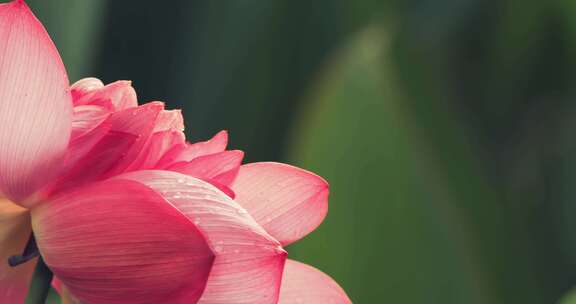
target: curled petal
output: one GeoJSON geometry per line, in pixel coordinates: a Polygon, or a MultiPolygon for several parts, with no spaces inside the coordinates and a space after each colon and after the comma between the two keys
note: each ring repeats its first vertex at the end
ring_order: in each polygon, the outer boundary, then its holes
{"type": "Polygon", "coordinates": [[[91,92],[99,89],[105,86],[100,79],[94,78],[88,77],[90,78],[85,78],[78,81],[71,85],[71,92],[74,103],[78,100],[83,96],[91,92]]]}
{"type": "Polygon", "coordinates": [[[45,30],[23,1],[0,4],[0,68],[0,121],[2,125],[0,129],[0,192],[12,200],[20,203],[27,197],[39,189],[57,173],[57,168],[64,154],[70,138],[72,111],[72,101],[65,69],[57,51],[45,30]]]}
{"type": "Polygon", "coordinates": [[[203,292],[215,257],[203,235],[192,222],[157,193],[149,188],[134,181],[116,179],[93,184],[59,196],[33,209],[33,227],[39,248],[47,264],[72,294],[82,303],[195,303],[203,292]]]}
{"type": "Polygon", "coordinates": [[[128,171],[132,171],[146,169],[155,169],[160,159],[170,150],[176,146],[185,143],[185,136],[181,131],[173,130],[167,130],[165,131],[157,132],[152,135],[136,159],[132,163],[128,171]]]}
{"type": "Polygon", "coordinates": [[[90,90],[83,94],[76,94],[77,98],[73,101],[75,105],[97,105],[112,109],[112,110],[119,111],[130,108],[137,107],[137,95],[130,81],[117,81],[103,87],[90,90]]]}
{"type": "Polygon", "coordinates": [[[149,103],[135,108],[131,108],[111,114],[109,118],[86,136],[81,137],[72,142],[64,166],[66,170],[59,178],[50,191],[54,193],[94,181],[102,180],[127,170],[141,152],[152,132],[156,118],[163,108],[163,103],[149,103]]]}
{"type": "Polygon", "coordinates": [[[172,130],[183,131],[184,129],[184,123],[182,115],[181,110],[164,110],[159,115],[155,125],[154,132],[159,132],[172,130]]]}
{"type": "Polygon", "coordinates": [[[277,303],[281,277],[286,254],[278,242],[265,232],[244,209],[215,187],[201,180],[178,173],[166,171],[139,171],[121,175],[118,179],[128,179],[140,182],[160,193],[180,211],[191,219],[206,238],[216,257],[204,294],[198,303],[210,304],[223,303],[233,303],[240,304],[244,303],[273,304],[277,303]]]}
{"type": "Polygon", "coordinates": [[[299,262],[291,260],[287,260],[285,266],[282,282],[279,304],[315,304],[319,303],[346,304],[352,303],[342,288],[333,280],[328,276],[315,268],[299,262]]]}
{"type": "Polygon", "coordinates": [[[237,177],[231,188],[236,195],[235,200],[247,210],[267,231],[285,246],[303,237],[315,229],[323,220],[327,214],[328,204],[329,185],[324,179],[310,172],[289,165],[269,162],[270,163],[253,163],[241,166],[237,177]]]}
{"type": "Polygon", "coordinates": [[[74,107],[73,114],[72,129],[72,133],[71,140],[72,142],[78,138],[85,135],[100,125],[110,115],[111,111],[103,107],[95,105],[83,105],[74,107]]]}
{"type": "Polygon", "coordinates": [[[228,140],[228,135],[227,131],[221,131],[209,140],[192,144],[182,145],[174,148],[165,155],[158,164],[158,169],[163,169],[175,163],[182,162],[187,162],[201,156],[217,153],[224,151],[226,148],[228,140]]]}
{"type": "Polygon", "coordinates": [[[189,162],[182,162],[174,164],[166,169],[199,178],[212,180],[229,187],[236,176],[244,155],[243,151],[237,150],[231,150],[198,157],[189,162]]]}
{"type": "Polygon", "coordinates": [[[34,268],[35,263],[31,262],[24,264],[14,268],[10,267],[7,262],[10,256],[21,254],[30,236],[31,231],[30,226],[30,219],[27,210],[15,205],[5,199],[0,199],[0,303],[23,303],[28,291],[28,287],[34,268]]]}

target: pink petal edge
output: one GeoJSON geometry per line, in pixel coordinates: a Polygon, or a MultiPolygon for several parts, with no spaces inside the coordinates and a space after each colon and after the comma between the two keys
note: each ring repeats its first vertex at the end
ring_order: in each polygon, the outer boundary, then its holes
{"type": "Polygon", "coordinates": [[[138,182],[122,179],[113,179],[76,189],[56,197],[32,210],[32,224],[39,248],[46,263],[74,297],[84,303],[96,304],[101,303],[195,303],[203,293],[214,259],[214,255],[204,236],[190,220],[154,191],[138,182]]]}
{"type": "Polygon", "coordinates": [[[201,142],[197,142],[192,144],[183,144],[169,151],[159,162],[156,169],[164,169],[178,162],[187,162],[201,156],[208,155],[221,152],[225,150],[228,142],[228,134],[225,130],[219,132],[209,140],[201,142]]]}
{"type": "Polygon", "coordinates": [[[328,208],[329,185],[324,179],[308,171],[289,165],[271,162],[261,162],[242,165],[234,183],[232,189],[236,195],[235,200],[243,207],[273,236],[281,242],[284,247],[302,238],[317,228],[326,216],[328,208]]]}
{"type": "Polygon", "coordinates": [[[292,260],[287,260],[285,266],[282,282],[279,304],[316,304],[320,303],[333,304],[347,304],[352,303],[342,288],[331,278],[317,269],[308,265],[292,260]]]}
{"type": "Polygon", "coordinates": [[[244,209],[215,187],[208,183],[192,177],[174,172],[155,170],[128,173],[116,178],[137,181],[144,184],[158,192],[181,212],[190,218],[206,238],[216,257],[205,291],[198,303],[207,304],[225,303],[246,304],[277,304],[283,266],[286,258],[286,252],[280,247],[280,243],[267,234],[244,209]]]}
{"type": "Polygon", "coordinates": [[[0,131],[0,192],[15,202],[29,206],[24,200],[35,192],[58,173],[58,166],[63,157],[70,138],[72,111],[72,103],[66,71],[57,50],[43,27],[23,1],[0,4],[0,75],[0,120],[2,124],[0,131]]]}

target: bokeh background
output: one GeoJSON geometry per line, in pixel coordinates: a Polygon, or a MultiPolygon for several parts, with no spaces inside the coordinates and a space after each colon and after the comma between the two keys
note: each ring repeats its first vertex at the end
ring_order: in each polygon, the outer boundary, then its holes
{"type": "Polygon", "coordinates": [[[189,139],[205,139],[222,129],[230,130],[232,147],[247,151],[247,161],[280,160],[307,168],[327,178],[331,184],[330,215],[318,230],[289,249],[291,257],[314,265],[338,280],[355,303],[478,303],[558,303],[576,282],[576,13],[575,0],[530,1],[516,0],[221,0],[148,1],[144,0],[29,0],[29,4],[46,26],[59,49],[73,81],[91,75],[108,82],[131,78],[141,101],[163,100],[172,108],[184,108],[189,139]]]}

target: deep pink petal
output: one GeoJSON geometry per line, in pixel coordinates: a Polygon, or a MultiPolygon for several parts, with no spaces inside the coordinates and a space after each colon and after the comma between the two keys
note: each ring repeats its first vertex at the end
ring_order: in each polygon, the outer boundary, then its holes
{"type": "Polygon", "coordinates": [[[65,171],[49,191],[53,193],[58,192],[90,182],[102,180],[121,173],[127,170],[144,148],[152,132],[156,118],[163,108],[162,103],[149,103],[144,105],[114,113],[88,136],[81,137],[70,146],[70,152],[64,164],[65,171]]]}
{"type": "Polygon", "coordinates": [[[244,154],[241,150],[231,150],[198,157],[189,162],[180,162],[168,167],[167,170],[173,171],[199,178],[213,180],[225,186],[230,186],[237,174],[243,158],[244,154]]]}
{"type": "Polygon", "coordinates": [[[282,282],[279,304],[316,304],[320,303],[343,304],[347,304],[352,303],[342,288],[332,279],[327,275],[316,269],[308,265],[292,260],[287,260],[285,266],[282,282]]]}
{"type": "Polygon", "coordinates": [[[71,85],[71,92],[74,102],[75,105],[79,99],[83,96],[91,92],[102,88],[104,85],[100,79],[94,78],[85,78],[78,81],[71,85]]]}
{"type": "Polygon", "coordinates": [[[310,172],[285,164],[264,162],[242,165],[232,188],[236,195],[235,200],[247,210],[267,231],[285,246],[303,237],[315,229],[323,220],[327,213],[328,206],[327,202],[329,191],[328,183],[320,177],[310,172]]]}
{"type": "Polygon", "coordinates": [[[0,5],[0,121],[2,125],[0,129],[0,192],[14,201],[20,202],[38,189],[56,174],[58,165],[65,152],[70,137],[72,104],[66,72],[57,51],[45,30],[22,0],[0,5]]]}
{"type": "Polygon", "coordinates": [[[116,179],[93,184],[62,195],[32,210],[33,228],[41,253],[49,267],[76,298],[85,303],[194,303],[201,296],[214,260],[214,256],[203,235],[190,220],[176,209],[156,192],[145,186],[134,181],[116,179]]]}
{"type": "Polygon", "coordinates": [[[148,142],[153,133],[154,128],[158,117],[164,108],[164,104],[160,102],[151,102],[135,108],[131,108],[114,114],[111,118],[112,124],[111,131],[134,135],[136,137],[134,143],[129,150],[124,154],[111,172],[107,175],[112,176],[126,171],[142,151],[148,142]]]}
{"type": "Polygon", "coordinates": [[[211,185],[198,179],[178,173],[166,171],[139,171],[126,174],[118,178],[135,180],[148,186],[160,193],[180,211],[191,219],[206,238],[216,257],[205,291],[199,303],[209,304],[216,303],[256,303],[260,304],[277,303],[280,281],[286,253],[280,246],[280,244],[264,231],[245,210],[223,193],[211,185]]]}
{"type": "MultiPolygon", "coordinates": [[[[94,86],[89,88],[91,90],[85,90],[85,94],[74,94],[78,97],[74,101],[74,105],[98,105],[108,107],[110,107],[116,111],[120,111],[137,106],[137,95],[130,81],[117,81],[100,88],[95,84],[95,80],[92,80],[94,86]]],[[[82,83],[78,86],[83,86],[82,88],[86,88],[86,83],[82,83]]]]}
{"type": "Polygon", "coordinates": [[[30,225],[30,219],[27,210],[15,205],[8,201],[0,199],[0,303],[23,303],[28,291],[28,287],[35,265],[34,261],[21,265],[15,268],[10,267],[7,262],[8,258],[13,255],[21,254],[27,242],[31,232],[30,225]]]}
{"type": "Polygon", "coordinates": [[[167,153],[161,160],[158,165],[157,169],[163,169],[175,163],[191,161],[195,158],[202,156],[221,152],[225,150],[228,142],[228,135],[227,131],[221,131],[208,141],[193,143],[195,144],[181,145],[176,147],[167,153]]]}
{"type": "Polygon", "coordinates": [[[132,171],[146,169],[155,169],[160,159],[169,151],[176,146],[185,143],[185,135],[181,131],[175,130],[167,130],[165,131],[157,132],[152,135],[138,156],[130,166],[128,171],[132,171]]]}

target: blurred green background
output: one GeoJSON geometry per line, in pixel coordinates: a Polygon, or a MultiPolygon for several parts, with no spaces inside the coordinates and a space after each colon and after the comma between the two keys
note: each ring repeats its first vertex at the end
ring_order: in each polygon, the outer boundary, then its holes
{"type": "MultiPolygon", "coordinates": [[[[119,79],[132,79],[142,101],[163,100],[172,108],[183,108],[191,140],[206,139],[222,128],[231,132],[231,147],[246,150],[248,161],[276,160],[295,164],[319,173],[331,182],[330,214],[321,228],[289,249],[291,257],[314,265],[338,280],[355,303],[557,303],[576,282],[576,184],[576,2],[571,0],[541,1],[501,0],[322,0],[312,1],[290,0],[183,0],[179,1],[29,0],[30,5],[44,23],[62,54],[72,81],[91,75],[109,82],[119,79]]],[[[576,296],[567,296],[564,303],[576,303],[576,296]]]]}

